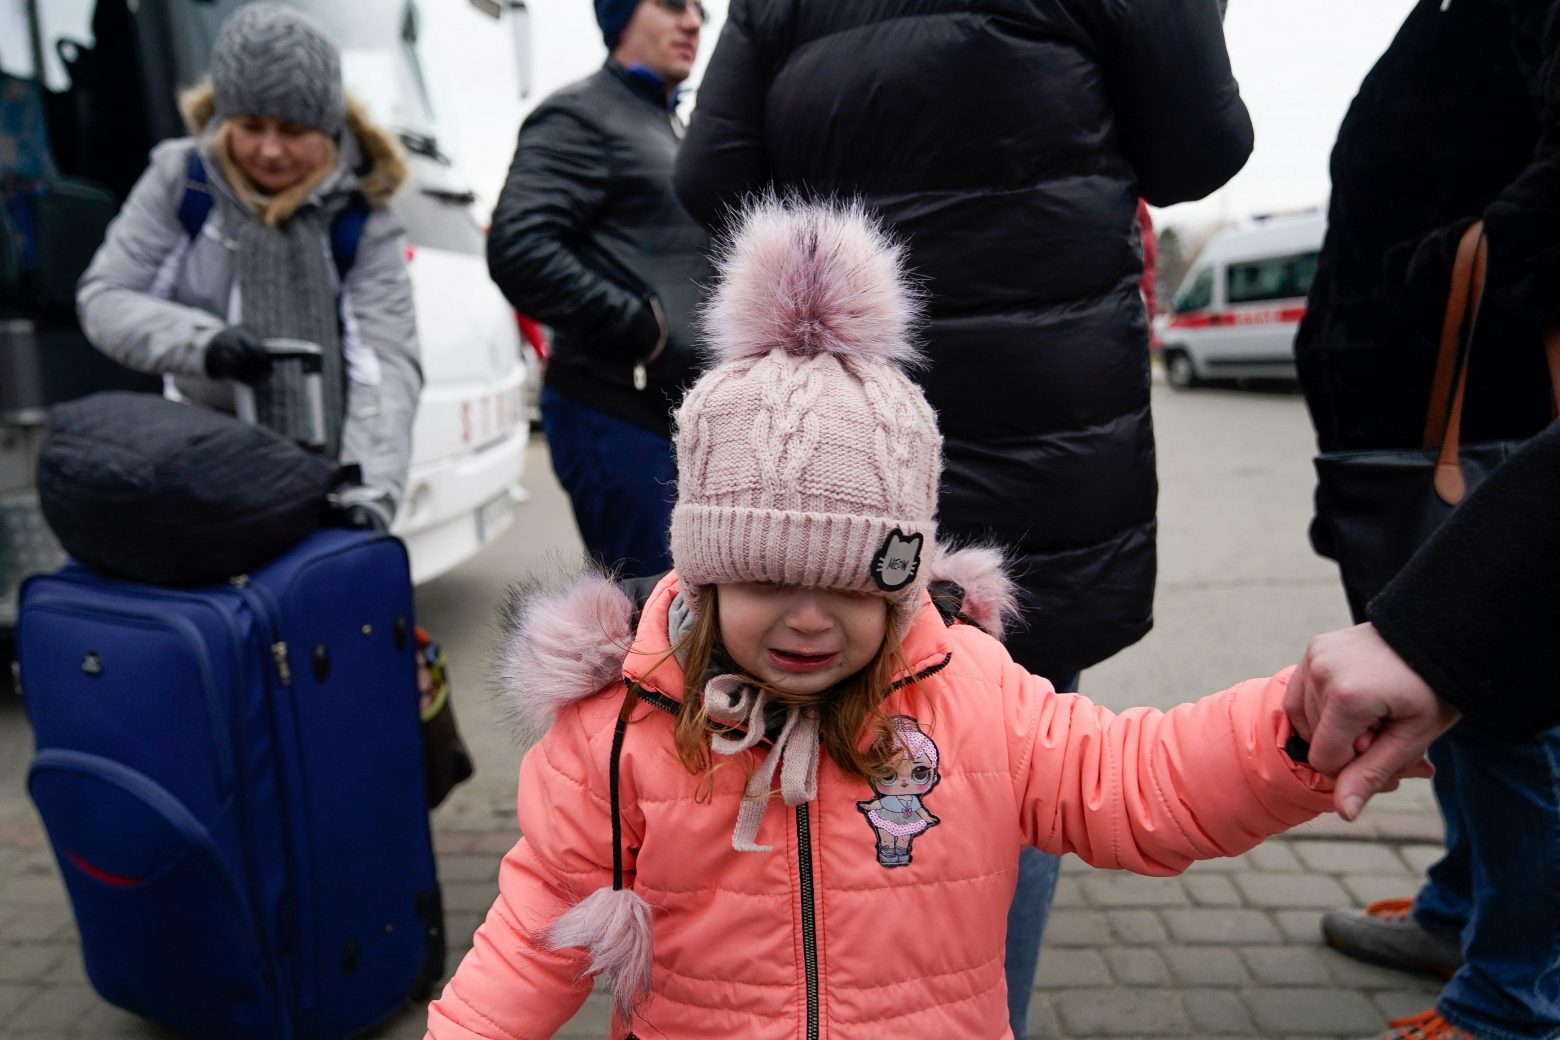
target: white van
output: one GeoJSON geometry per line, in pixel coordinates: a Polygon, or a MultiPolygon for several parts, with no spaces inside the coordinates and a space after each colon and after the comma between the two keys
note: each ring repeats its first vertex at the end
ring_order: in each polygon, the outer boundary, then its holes
{"type": "Polygon", "coordinates": [[[1183,389],[1212,380],[1256,378],[1295,379],[1294,338],[1314,276],[1325,229],[1325,217],[1319,214],[1264,220],[1215,236],[1200,253],[1172,301],[1170,313],[1158,318],[1157,332],[1168,382],[1183,389]]]}

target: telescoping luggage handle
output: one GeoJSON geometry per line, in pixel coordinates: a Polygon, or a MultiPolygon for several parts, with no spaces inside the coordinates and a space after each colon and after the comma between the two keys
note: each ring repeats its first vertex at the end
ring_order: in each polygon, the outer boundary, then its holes
{"type": "MultiPolygon", "coordinates": [[[[323,384],[323,349],[317,344],[303,340],[284,338],[270,338],[262,342],[273,362],[273,373],[267,385],[268,390],[290,383],[301,388],[301,403],[305,409],[304,416],[289,415],[289,428],[276,431],[311,449],[320,450],[327,444],[323,384]],[[297,379],[277,378],[295,373],[297,379]]],[[[240,421],[261,426],[255,388],[243,382],[235,382],[235,412],[240,421]]]]}

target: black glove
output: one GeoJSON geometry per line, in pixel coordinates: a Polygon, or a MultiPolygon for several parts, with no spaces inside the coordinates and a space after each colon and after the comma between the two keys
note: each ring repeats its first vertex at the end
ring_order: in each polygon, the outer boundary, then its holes
{"type": "Polygon", "coordinates": [[[237,380],[252,385],[263,382],[272,372],[272,360],[256,333],[240,325],[233,325],[220,330],[207,344],[204,354],[204,369],[212,378],[237,380]]]}

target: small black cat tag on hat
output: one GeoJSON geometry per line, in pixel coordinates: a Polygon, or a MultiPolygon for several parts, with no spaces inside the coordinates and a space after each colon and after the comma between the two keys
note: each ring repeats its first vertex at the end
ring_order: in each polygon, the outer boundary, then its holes
{"type": "Polygon", "coordinates": [[[887,591],[896,591],[908,585],[914,578],[918,568],[923,541],[923,534],[907,535],[896,527],[889,535],[872,560],[872,577],[881,588],[887,591]]]}

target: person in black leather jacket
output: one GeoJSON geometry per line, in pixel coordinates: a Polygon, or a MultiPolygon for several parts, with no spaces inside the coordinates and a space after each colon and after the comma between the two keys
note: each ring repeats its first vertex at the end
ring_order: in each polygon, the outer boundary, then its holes
{"type": "Polygon", "coordinates": [[[697,51],[704,14],[698,0],[597,0],[597,16],[611,54],[602,70],[545,98],[525,121],[488,238],[489,274],[518,310],[554,328],[554,346],[540,403],[555,471],[569,495],[581,535],[590,553],[628,577],[669,569],[666,541],[676,476],[669,417],[697,369],[689,323],[705,268],[706,235],[680,208],[670,180],[682,129],[674,110],[677,87],[687,78],[697,51]]]}

